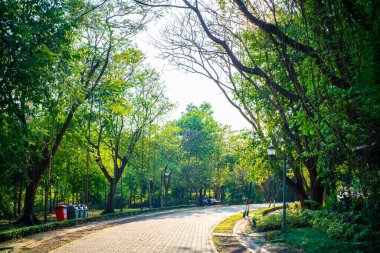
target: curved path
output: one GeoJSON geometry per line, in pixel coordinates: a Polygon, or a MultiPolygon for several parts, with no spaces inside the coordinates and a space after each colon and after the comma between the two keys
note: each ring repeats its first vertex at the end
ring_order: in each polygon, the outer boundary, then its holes
{"type": "MultiPolygon", "coordinates": [[[[161,215],[119,225],[101,230],[52,251],[56,253],[61,252],[77,253],[90,252],[153,252],[157,253],[166,252],[192,252],[213,252],[213,248],[210,241],[209,235],[213,226],[227,217],[236,213],[244,210],[244,206],[228,206],[224,207],[212,207],[201,209],[197,209],[180,212],[161,215]]],[[[250,205],[254,209],[268,206],[267,205],[250,205]]]]}

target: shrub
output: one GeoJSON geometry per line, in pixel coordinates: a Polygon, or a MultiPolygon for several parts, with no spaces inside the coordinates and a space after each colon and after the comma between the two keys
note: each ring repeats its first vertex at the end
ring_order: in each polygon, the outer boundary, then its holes
{"type": "MultiPolygon", "coordinates": [[[[303,211],[298,209],[294,209],[292,210],[287,210],[286,217],[286,225],[292,227],[305,227],[310,226],[310,222],[312,218],[312,212],[308,210],[303,211]]],[[[268,215],[256,220],[256,227],[257,231],[266,231],[280,229],[281,227],[282,217],[282,213],[275,213],[277,214],[268,215]]]]}
{"type": "Polygon", "coordinates": [[[364,241],[368,235],[369,230],[366,226],[355,224],[355,218],[348,214],[331,212],[327,212],[325,209],[321,211],[317,211],[314,213],[314,217],[312,221],[312,227],[317,229],[332,238],[345,241],[358,241],[356,242],[364,241]]]}
{"type": "Polygon", "coordinates": [[[282,217],[283,216],[278,213],[275,214],[264,216],[263,217],[256,220],[256,230],[261,232],[265,231],[276,230],[281,228],[281,223],[282,217]]]}
{"type": "MultiPolygon", "coordinates": [[[[287,227],[299,228],[304,227],[311,227],[316,229],[325,234],[331,238],[343,241],[348,241],[362,243],[368,240],[370,232],[370,228],[364,225],[356,224],[357,219],[352,215],[348,213],[343,214],[341,213],[337,213],[325,210],[316,211],[293,209],[287,210],[286,219],[286,223],[287,227]]],[[[255,220],[257,231],[267,231],[281,229],[282,213],[277,213],[271,215],[259,217],[255,220]]]]}
{"type": "Polygon", "coordinates": [[[271,207],[263,209],[260,209],[261,211],[257,213],[262,215],[264,216],[274,211],[282,209],[282,206],[274,206],[276,207],[271,207]]]}

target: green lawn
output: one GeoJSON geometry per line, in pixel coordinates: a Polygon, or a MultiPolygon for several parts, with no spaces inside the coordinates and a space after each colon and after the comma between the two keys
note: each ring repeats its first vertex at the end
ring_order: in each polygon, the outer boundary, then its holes
{"type": "Polygon", "coordinates": [[[309,253],[330,252],[343,252],[347,253],[356,252],[363,252],[363,249],[359,249],[359,248],[350,243],[342,242],[332,239],[326,236],[322,233],[315,229],[311,228],[294,228],[288,230],[286,234],[274,233],[274,231],[269,232],[272,241],[279,241],[286,244],[303,250],[309,253]]]}
{"type": "MultiPolygon", "coordinates": [[[[308,227],[304,227],[300,228],[288,228],[286,234],[281,234],[280,230],[271,230],[267,232],[264,237],[269,241],[273,243],[279,243],[288,247],[295,252],[299,252],[300,251],[295,249],[300,249],[305,252],[309,253],[340,252],[345,253],[368,252],[370,251],[362,246],[347,242],[339,241],[331,238],[316,229],[308,227]]],[[[213,232],[226,233],[231,233],[236,222],[244,217],[242,213],[238,213],[238,214],[231,216],[224,220],[216,226],[213,232]]],[[[268,219],[269,216],[264,216],[262,215],[277,209],[281,209],[281,206],[274,208],[267,208],[256,210],[252,210],[249,214],[259,220],[264,218],[268,219]]],[[[218,249],[223,249],[227,247],[226,243],[234,243],[232,242],[225,242],[220,239],[227,239],[224,238],[213,236],[214,242],[218,249]]],[[[292,218],[297,220],[297,216],[292,218]]],[[[281,219],[277,221],[280,223],[281,219]]]]}
{"type": "MultiPolygon", "coordinates": [[[[237,221],[243,218],[243,211],[239,213],[234,215],[227,218],[221,222],[214,228],[213,232],[218,233],[232,233],[234,225],[235,225],[237,221]]],[[[282,206],[278,206],[276,207],[264,208],[256,210],[252,210],[249,212],[249,216],[260,217],[265,213],[266,213],[277,210],[282,208],[282,206]]]]}
{"type": "Polygon", "coordinates": [[[244,217],[242,212],[235,215],[229,217],[224,220],[218,224],[217,225],[214,229],[213,232],[218,233],[231,233],[233,232],[233,228],[236,222],[244,217]]]}

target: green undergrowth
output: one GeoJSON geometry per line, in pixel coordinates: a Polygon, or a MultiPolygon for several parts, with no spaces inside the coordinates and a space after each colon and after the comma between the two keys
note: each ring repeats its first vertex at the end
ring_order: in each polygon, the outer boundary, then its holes
{"type": "Polygon", "coordinates": [[[218,233],[231,233],[233,232],[233,228],[236,222],[241,219],[243,218],[243,213],[238,213],[238,214],[231,216],[227,218],[218,224],[217,225],[214,229],[213,232],[218,233]]]}
{"type": "Polygon", "coordinates": [[[9,241],[7,240],[17,239],[26,236],[43,232],[69,227],[76,225],[81,224],[98,221],[102,221],[131,216],[138,215],[138,214],[154,212],[158,211],[175,209],[191,207],[194,205],[188,206],[190,205],[183,205],[179,206],[164,208],[158,208],[138,210],[128,211],[128,209],[123,212],[112,213],[80,219],[69,220],[58,222],[51,222],[43,224],[31,226],[17,227],[12,228],[8,230],[2,231],[0,233],[0,242],[9,241]]]}
{"type": "Polygon", "coordinates": [[[343,252],[347,253],[362,252],[360,245],[354,245],[351,243],[338,241],[327,236],[321,232],[316,229],[310,228],[304,227],[306,228],[296,228],[288,229],[286,233],[282,234],[279,230],[270,231],[265,234],[265,238],[270,241],[279,243],[284,244],[290,248],[295,247],[293,248],[301,249],[306,252],[310,253],[335,252],[343,252]]]}
{"type": "MultiPolygon", "coordinates": [[[[215,246],[218,250],[218,252],[246,252],[245,247],[240,244],[238,240],[234,237],[228,236],[221,236],[211,235],[215,246]]],[[[213,231],[215,233],[222,233],[231,234],[233,233],[233,229],[237,221],[243,219],[244,211],[234,215],[227,218],[218,224],[216,226],[213,231]]],[[[253,210],[249,212],[249,216],[252,217],[265,215],[269,213],[282,208],[282,205],[277,207],[264,208],[257,210],[253,210]]]]}
{"type": "Polygon", "coordinates": [[[288,208],[286,214],[286,220],[287,234],[279,236],[279,230],[281,229],[282,213],[275,213],[267,216],[261,215],[256,215],[252,223],[253,228],[259,232],[267,232],[265,237],[270,241],[277,237],[294,246],[305,249],[311,249],[306,252],[325,252],[323,251],[314,250],[314,243],[318,249],[318,245],[327,245],[333,249],[328,252],[346,252],[345,249],[353,249],[354,251],[346,251],[348,252],[366,251],[369,244],[370,236],[370,231],[369,227],[362,224],[353,216],[348,213],[336,213],[326,209],[316,211],[297,209],[294,205],[288,208]],[[292,240],[299,235],[299,240],[292,240]]]}
{"type": "Polygon", "coordinates": [[[281,210],[282,209],[282,205],[279,206],[271,207],[255,210],[250,211],[250,215],[253,215],[254,217],[259,216],[264,216],[268,214],[277,210],[281,210]]]}
{"type": "MultiPolygon", "coordinates": [[[[241,219],[243,218],[243,212],[234,215],[227,218],[221,222],[214,228],[213,232],[218,233],[231,233],[233,232],[233,228],[236,222],[241,219]]],[[[282,208],[282,206],[276,206],[278,207],[262,208],[264,209],[253,210],[249,212],[249,215],[254,217],[259,216],[265,215],[269,213],[282,208]]]]}
{"type": "MultiPolygon", "coordinates": [[[[369,232],[369,228],[361,224],[357,224],[343,215],[330,212],[324,210],[320,211],[301,210],[287,210],[286,217],[286,225],[291,228],[310,227],[316,229],[334,239],[359,243],[363,243],[368,240],[369,232]]],[[[277,213],[275,214],[256,218],[254,226],[257,231],[267,231],[281,229],[282,213],[277,213]]]]}

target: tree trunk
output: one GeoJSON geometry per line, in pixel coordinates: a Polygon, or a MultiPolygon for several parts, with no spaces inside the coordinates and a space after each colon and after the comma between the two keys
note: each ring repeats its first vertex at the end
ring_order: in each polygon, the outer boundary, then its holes
{"type": "Polygon", "coordinates": [[[18,201],[17,206],[17,215],[20,215],[21,211],[22,194],[23,189],[22,184],[19,189],[18,201]]]}
{"type": "Polygon", "coordinates": [[[58,189],[55,189],[54,192],[54,197],[52,201],[51,210],[52,208],[52,207],[57,205],[58,201],[58,189]]]}
{"type": "Polygon", "coordinates": [[[48,199],[49,193],[49,191],[48,186],[45,186],[44,193],[44,223],[48,222],[47,221],[48,207],[48,205],[49,201],[48,203],[49,197],[48,199]]]}
{"type": "Polygon", "coordinates": [[[184,203],[185,201],[185,192],[186,194],[185,188],[182,187],[181,190],[182,194],[181,195],[181,204],[186,204],[184,203]]]}
{"type": "Polygon", "coordinates": [[[215,194],[215,196],[216,200],[221,201],[221,186],[220,179],[218,179],[218,183],[217,188],[215,194]]]}
{"type": "Polygon", "coordinates": [[[120,203],[121,201],[120,206],[120,210],[122,213],[124,204],[123,197],[123,181],[121,176],[120,189],[120,203]]]}
{"type": "Polygon", "coordinates": [[[53,202],[52,195],[51,186],[49,182],[50,187],[49,185],[49,213],[51,214],[53,211],[53,202]]]}
{"type": "Polygon", "coordinates": [[[142,211],[143,207],[143,182],[140,182],[140,208],[142,211]]]}
{"type": "Polygon", "coordinates": [[[159,194],[160,198],[160,206],[162,209],[163,205],[162,191],[163,183],[163,174],[161,170],[161,173],[160,178],[161,176],[160,180],[161,178],[160,190],[159,194]]]}
{"type": "MultiPolygon", "coordinates": [[[[23,214],[19,221],[19,222],[24,223],[27,225],[31,225],[40,224],[40,221],[35,217],[34,212],[34,208],[35,198],[37,190],[37,186],[36,182],[39,182],[39,180],[35,179],[31,181],[30,181],[26,189],[23,214]]],[[[35,169],[31,170],[34,171],[35,169]]]]}
{"type": "Polygon", "coordinates": [[[151,200],[150,198],[151,203],[151,207],[155,206],[155,200],[154,195],[155,191],[154,176],[153,177],[151,183],[151,200]]]}
{"type": "Polygon", "coordinates": [[[13,197],[13,216],[16,217],[17,213],[17,199],[18,195],[16,190],[14,190],[13,197]]]}
{"type": "Polygon", "coordinates": [[[152,200],[151,195],[150,182],[149,173],[148,171],[147,184],[148,198],[149,208],[152,208],[152,200]]]}
{"type": "Polygon", "coordinates": [[[39,222],[33,213],[34,209],[35,197],[36,191],[39,184],[42,176],[49,166],[51,161],[55,155],[63,138],[63,137],[70,125],[73,118],[74,114],[78,107],[82,103],[78,102],[73,104],[67,117],[57,136],[53,146],[52,146],[51,150],[48,149],[49,141],[45,141],[45,147],[43,148],[42,155],[40,162],[32,161],[32,158],[30,158],[30,164],[38,164],[38,166],[31,166],[32,169],[29,173],[29,182],[26,188],[24,208],[23,214],[19,221],[20,223],[24,223],[28,225],[33,225],[39,222]]]}
{"type": "Polygon", "coordinates": [[[106,204],[105,211],[104,210],[103,214],[109,213],[113,213],[114,211],[114,202],[116,186],[117,183],[115,179],[113,179],[113,180],[109,182],[109,191],[106,204]]]}
{"type": "Polygon", "coordinates": [[[324,187],[321,184],[320,180],[316,179],[310,181],[313,183],[313,184],[311,188],[310,189],[310,199],[317,203],[311,203],[310,206],[312,210],[314,210],[319,208],[322,206],[323,202],[324,187]]]}
{"type": "Polygon", "coordinates": [[[307,166],[309,171],[310,176],[310,184],[309,199],[317,203],[311,203],[310,206],[312,210],[317,209],[322,206],[323,202],[323,198],[324,188],[321,183],[321,179],[318,178],[317,165],[317,161],[318,157],[316,156],[312,158],[311,158],[306,162],[308,162],[307,166]]]}
{"type": "Polygon", "coordinates": [[[299,183],[295,183],[288,178],[286,178],[286,183],[287,187],[289,187],[297,196],[300,202],[302,207],[307,207],[306,203],[304,201],[309,198],[308,195],[305,190],[303,186],[299,183]]]}
{"type": "Polygon", "coordinates": [[[196,206],[199,206],[199,203],[198,192],[199,191],[195,190],[196,194],[196,206]]]}

